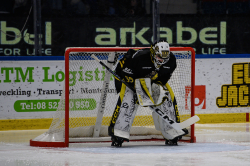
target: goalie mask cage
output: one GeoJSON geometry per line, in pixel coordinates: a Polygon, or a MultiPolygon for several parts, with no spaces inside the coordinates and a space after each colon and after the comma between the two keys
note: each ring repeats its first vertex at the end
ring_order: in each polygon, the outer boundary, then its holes
{"type": "MultiPolygon", "coordinates": [[[[114,69],[115,65],[114,61],[121,58],[129,49],[141,49],[143,48],[108,47],[103,48],[67,48],[65,52],[65,81],[64,90],[56,112],[55,113],[50,127],[47,132],[29,141],[31,146],[50,147],[68,147],[69,143],[86,142],[99,142],[112,141],[108,135],[108,128],[118,97],[116,93],[114,82],[114,76],[110,73],[96,61],[90,57],[93,53],[96,56],[109,67],[114,69]]],[[[194,104],[195,69],[195,53],[192,47],[171,47],[169,51],[173,52],[177,60],[177,67],[168,83],[172,89],[176,98],[181,121],[183,121],[195,115],[194,104]]],[[[139,106],[133,123],[131,128],[130,137],[130,141],[135,140],[165,140],[160,132],[155,129],[152,115],[152,111],[148,108],[139,106]]],[[[182,137],[183,141],[190,142],[196,142],[194,131],[194,124],[189,129],[189,134],[182,137]]]]}

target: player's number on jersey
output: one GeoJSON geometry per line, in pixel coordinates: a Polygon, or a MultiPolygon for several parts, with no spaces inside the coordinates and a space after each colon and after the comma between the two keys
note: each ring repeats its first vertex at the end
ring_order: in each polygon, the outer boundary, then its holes
{"type": "Polygon", "coordinates": [[[133,83],[134,81],[135,80],[131,77],[125,76],[126,80],[126,82],[133,83]]]}

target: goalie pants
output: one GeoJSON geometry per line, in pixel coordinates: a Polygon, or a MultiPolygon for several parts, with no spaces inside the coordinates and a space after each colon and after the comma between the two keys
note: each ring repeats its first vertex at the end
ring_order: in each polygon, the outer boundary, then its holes
{"type": "MultiPolygon", "coordinates": [[[[130,132],[131,127],[135,117],[135,115],[139,105],[137,103],[136,105],[135,97],[133,91],[124,84],[122,84],[122,86],[116,106],[111,119],[110,125],[108,129],[108,132],[110,136],[117,136],[129,140],[130,132]]],[[[174,98],[173,94],[169,93],[168,92],[169,97],[168,99],[164,101],[164,103],[157,107],[166,112],[171,119],[177,121],[175,122],[180,122],[180,120],[177,106],[175,98],[174,98]]],[[[153,110],[152,114],[155,126],[156,129],[162,132],[164,132],[171,128],[171,126],[168,126],[153,110]]],[[[163,134],[164,137],[166,137],[166,134],[163,134]]],[[[171,87],[166,87],[169,89],[171,87]]],[[[168,139],[170,138],[165,138],[168,139]]]]}

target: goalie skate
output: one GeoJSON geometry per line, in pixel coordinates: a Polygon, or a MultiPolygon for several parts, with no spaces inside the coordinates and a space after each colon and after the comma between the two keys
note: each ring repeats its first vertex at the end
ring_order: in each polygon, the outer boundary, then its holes
{"type": "Polygon", "coordinates": [[[165,140],[165,145],[173,146],[177,146],[178,144],[178,140],[176,139],[172,139],[174,140],[165,140]]]}
{"type": "Polygon", "coordinates": [[[186,128],[181,130],[185,133],[183,134],[178,136],[171,140],[169,140],[165,139],[165,145],[169,145],[173,146],[174,145],[178,145],[178,141],[183,137],[181,136],[187,135],[189,133],[187,129],[186,128]]]}
{"type": "Polygon", "coordinates": [[[122,138],[116,136],[112,136],[111,138],[112,144],[111,142],[111,146],[120,147],[121,147],[123,142],[124,142],[124,140],[126,139],[122,138]]]}

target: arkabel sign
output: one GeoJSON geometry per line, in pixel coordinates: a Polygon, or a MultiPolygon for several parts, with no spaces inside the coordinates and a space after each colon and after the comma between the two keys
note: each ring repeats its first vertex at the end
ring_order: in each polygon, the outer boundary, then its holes
{"type": "MultiPolygon", "coordinates": [[[[122,18],[124,17],[81,17],[67,18],[62,16],[54,18],[53,17],[47,18],[43,17],[42,26],[42,55],[49,56],[63,56],[66,47],[111,47],[115,46],[128,47],[147,47],[151,45],[152,41],[152,16],[122,18]]],[[[250,41],[250,33],[247,33],[250,28],[247,16],[228,16],[188,15],[161,15],[160,26],[160,38],[169,42],[171,46],[177,46],[192,47],[196,50],[196,54],[235,54],[250,53],[250,47],[247,45],[250,41]]],[[[0,56],[21,56],[34,55],[34,34],[28,31],[26,27],[22,30],[26,18],[4,17],[0,17],[0,26],[1,30],[0,41],[0,56]]]]}

